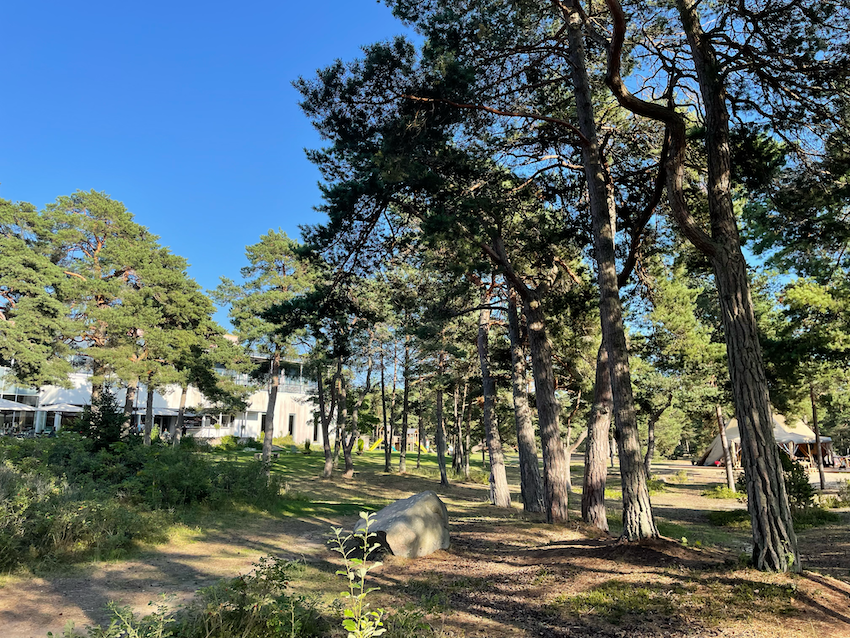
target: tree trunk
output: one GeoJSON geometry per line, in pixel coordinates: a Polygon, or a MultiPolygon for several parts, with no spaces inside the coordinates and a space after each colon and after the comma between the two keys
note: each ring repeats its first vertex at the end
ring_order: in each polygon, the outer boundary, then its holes
{"type": "Polygon", "coordinates": [[[722,414],[720,405],[715,406],[716,419],[718,426],[723,455],[725,469],[728,489],[734,492],[736,491],[733,464],[733,459],[726,431],[726,424],[722,414]]]}
{"type": "MultiPolygon", "coordinates": [[[[495,395],[495,382],[490,373],[488,338],[489,334],[490,312],[489,308],[482,308],[479,314],[479,320],[477,346],[481,370],[483,398],[483,416],[484,426],[491,467],[491,477],[493,488],[492,501],[498,507],[511,507],[510,493],[508,485],[500,435],[494,419],[495,395]]],[[[489,292],[485,289],[482,295],[482,305],[488,304],[490,300],[489,292]]]]}
{"type": "Polygon", "coordinates": [[[523,301],[528,333],[537,408],[543,460],[543,476],[547,522],[555,523],[568,521],[568,503],[569,493],[566,480],[566,474],[569,470],[567,458],[560,434],[559,416],[560,406],[555,394],[555,388],[551,346],[545,328],[545,319],[540,300],[533,294],[523,301]]]}
{"type": "Polygon", "coordinates": [[[511,354],[511,381],[519,456],[521,491],[524,511],[537,513],[545,511],[545,496],[542,479],[540,473],[531,411],[526,390],[527,386],[526,367],[526,354],[522,343],[516,301],[516,292],[509,285],[508,304],[508,330],[511,354]]]}
{"type": "Polygon", "coordinates": [[[820,489],[824,490],[826,485],[825,478],[824,467],[818,418],[817,414],[816,395],[813,384],[810,384],[810,397],[812,408],[812,422],[816,440],[817,454],[817,462],[819,474],[820,489]]]}
{"type": "Polygon", "coordinates": [[[348,420],[347,401],[347,391],[346,382],[344,377],[341,373],[337,378],[337,419],[336,438],[334,446],[333,459],[334,468],[338,468],[339,451],[345,447],[347,420],[348,420]]]}
{"type": "Polygon", "coordinates": [[[470,406],[467,412],[465,434],[465,447],[466,453],[464,459],[464,475],[467,480],[470,476],[471,438],[471,431],[472,409],[471,400],[470,402],[470,406]]]}
{"type": "Polygon", "coordinates": [[[137,378],[130,381],[126,387],[125,400],[123,409],[123,413],[128,419],[132,418],[136,398],[139,384],[139,380],[137,378]]]}
{"type": "Polygon", "coordinates": [[[801,570],[796,538],[784,483],[780,459],[773,432],[772,414],[757,327],[748,283],[746,262],[742,254],[731,192],[731,151],[724,71],[718,61],[712,42],[702,31],[696,0],[676,0],[692,55],[705,111],[705,141],[708,160],[707,185],[712,244],[709,256],[713,267],[720,303],[735,410],[741,437],[741,452],[747,484],[748,504],[752,523],[754,564],[758,569],[780,571],[801,570]]]}
{"type": "Polygon", "coordinates": [[[460,474],[462,460],[459,449],[460,440],[458,436],[457,426],[458,418],[460,397],[459,396],[460,391],[459,382],[456,378],[453,389],[453,412],[452,431],[451,438],[454,444],[454,452],[452,456],[452,469],[455,474],[460,474]]]}
{"type": "Polygon", "coordinates": [[[610,377],[607,358],[607,349],[601,343],[597,356],[593,406],[588,423],[588,433],[585,451],[585,470],[583,484],[581,505],[583,521],[605,532],[609,531],[604,498],[607,476],[607,462],[609,454],[609,436],[611,415],[613,408],[613,400],[611,393],[610,377]]]}
{"type": "Polygon", "coordinates": [[[651,466],[654,455],[656,445],[655,440],[655,427],[658,421],[666,410],[672,403],[673,392],[669,393],[665,404],[659,409],[649,414],[648,419],[648,427],[647,448],[644,461],[645,467],[645,472],[647,477],[651,477],[651,466]]]}
{"type": "Polygon", "coordinates": [[[92,359],[92,373],[91,382],[92,386],[91,397],[91,404],[94,405],[99,401],[103,393],[103,390],[107,368],[106,366],[96,359],[92,359]]]}
{"type": "Polygon", "coordinates": [[[366,376],[364,385],[361,389],[352,409],[351,430],[349,434],[347,442],[344,443],[344,454],[345,468],[343,476],[350,479],[354,474],[354,467],[352,451],[355,444],[359,437],[359,412],[366,397],[371,389],[371,379],[373,364],[373,359],[371,353],[371,347],[372,343],[370,340],[370,353],[368,359],[366,376]]]}
{"type": "Polygon", "coordinates": [[[464,417],[467,412],[468,395],[469,385],[468,380],[465,379],[461,399],[460,410],[456,427],[456,434],[458,442],[458,448],[461,452],[458,471],[464,474],[464,478],[468,480],[470,476],[469,471],[469,456],[470,452],[468,439],[465,443],[464,438],[463,425],[464,417]]]}
{"type": "Polygon", "coordinates": [[[392,421],[388,418],[387,407],[385,372],[385,362],[383,344],[381,350],[381,387],[382,409],[382,417],[384,429],[383,435],[385,463],[384,472],[388,473],[392,472],[391,463],[392,431],[391,433],[392,421]]]}
{"type": "Polygon", "coordinates": [[[421,453],[423,442],[425,439],[425,427],[423,418],[424,400],[424,386],[422,377],[420,376],[418,381],[419,389],[419,402],[417,407],[418,419],[418,438],[416,462],[416,467],[418,470],[421,466],[421,453]]]}
{"type": "Polygon", "coordinates": [[[405,340],[403,370],[403,399],[399,454],[399,473],[403,475],[406,471],[407,444],[408,428],[409,394],[410,354],[409,336],[405,336],[405,340]]]}
{"type": "Polygon", "coordinates": [[[608,353],[614,411],[615,430],[619,450],[623,500],[623,531],[620,539],[628,541],[657,537],[658,533],[653,517],[639,441],[630,375],[627,346],[624,332],[615,258],[615,231],[616,211],[610,186],[607,182],[596,132],[596,125],[585,58],[581,15],[575,2],[568,2],[568,35],[573,84],[579,128],[586,141],[582,145],[582,155],[587,183],[589,205],[591,210],[598,282],[600,293],[600,315],[603,337],[608,353]]]}
{"type": "Polygon", "coordinates": [[[277,397],[280,384],[280,356],[279,352],[275,352],[271,357],[270,366],[270,379],[269,394],[264,425],[264,433],[262,453],[262,462],[267,472],[270,472],[271,456],[273,443],[275,418],[277,397]]]}
{"type": "Polygon", "coordinates": [[[172,446],[176,446],[178,441],[177,434],[178,432],[182,432],[184,421],[185,409],[188,391],[188,384],[184,383],[181,387],[181,394],[176,422],[172,426],[169,432],[172,446]]]}
{"type": "MultiPolygon", "coordinates": [[[[331,418],[334,411],[335,403],[335,392],[332,396],[328,405],[324,381],[324,370],[321,366],[317,366],[317,393],[318,397],[323,441],[324,462],[323,473],[323,478],[331,478],[333,471],[333,454],[329,436],[329,427],[331,418]]],[[[338,361],[338,372],[341,372],[341,363],[338,361]]]]}
{"type": "Polygon", "coordinates": [[[443,415],[443,380],[445,364],[445,352],[440,352],[438,356],[438,372],[436,394],[436,442],[438,461],[442,486],[449,486],[446,468],[445,451],[446,451],[443,415]]]}
{"type": "Polygon", "coordinates": [[[146,408],[143,443],[147,446],[151,445],[151,438],[154,417],[153,414],[153,407],[155,390],[152,386],[153,375],[149,374],[147,379],[146,408]]]}

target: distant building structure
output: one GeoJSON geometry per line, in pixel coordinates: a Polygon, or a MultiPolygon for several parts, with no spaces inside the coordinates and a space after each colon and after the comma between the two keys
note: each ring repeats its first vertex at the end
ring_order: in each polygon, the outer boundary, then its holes
{"type": "MultiPolygon", "coordinates": [[[[0,398],[22,404],[22,409],[0,409],[0,431],[7,432],[31,431],[38,433],[60,430],[63,424],[76,417],[91,400],[91,373],[81,366],[69,376],[70,387],[46,386],[39,389],[17,386],[8,368],[0,367],[0,398]]],[[[190,386],[187,395],[184,421],[189,434],[197,437],[214,438],[230,435],[247,439],[259,439],[263,422],[267,417],[269,386],[260,387],[249,395],[247,409],[236,414],[210,412],[211,404],[197,388],[190,386]]],[[[298,360],[284,363],[276,403],[274,437],[292,436],[293,442],[300,445],[308,440],[314,443],[321,443],[321,430],[313,416],[315,409],[311,396],[317,391],[315,381],[303,377],[303,366],[298,360]]],[[[166,431],[176,423],[181,393],[180,386],[172,385],[154,391],[153,402],[154,426],[166,431]]],[[[144,422],[148,390],[144,384],[139,385],[133,411],[136,426],[141,428],[144,422]]],[[[222,369],[217,372],[232,378],[237,384],[249,387],[258,385],[247,376],[222,369]]],[[[119,403],[123,405],[126,394],[125,388],[114,387],[113,391],[119,403]]]]}

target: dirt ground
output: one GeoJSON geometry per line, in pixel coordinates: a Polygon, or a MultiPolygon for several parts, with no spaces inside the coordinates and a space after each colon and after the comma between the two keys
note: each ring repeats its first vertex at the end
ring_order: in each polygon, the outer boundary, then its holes
{"type": "MultiPolygon", "coordinates": [[[[428,557],[414,560],[389,556],[374,575],[381,592],[375,596],[375,605],[394,611],[408,604],[426,612],[429,623],[447,637],[525,637],[762,636],[850,636],[850,515],[845,512],[841,523],[801,532],[800,549],[806,571],[800,575],[770,575],[737,566],[740,554],[748,551],[748,532],[721,532],[707,525],[707,511],[744,507],[734,500],[710,500],[700,495],[706,485],[722,481],[721,471],[671,462],[658,465],[657,472],[670,481],[668,489],[653,496],[653,505],[660,527],[671,539],[619,546],[614,538],[586,528],[579,521],[555,528],[523,514],[519,505],[507,512],[486,504],[486,486],[460,483],[440,492],[450,511],[452,547],[428,557]],[[580,605],[575,600],[595,591],[611,592],[630,601],[626,608],[604,607],[589,598],[580,605]]],[[[0,580],[0,638],[43,638],[49,630],[58,635],[69,620],[79,628],[106,620],[105,606],[110,600],[143,613],[150,610],[148,603],[168,594],[175,605],[218,579],[247,572],[260,556],[271,554],[304,560],[313,570],[312,582],[295,584],[299,592],[314,592],[329,602],[342,586],[333,576],[338,558],[325,545],[331,526],[353,527],[356,517],[312,516],[278,518],[258,515],[230,516],[215,527],[178,532],[170,543],[145,549],[130,560],[91,564],[50,576],[13,575],[0,580]]],[[[346,498],[381,504],[436,486],[430,478],[364,473],[347,482],[322,481],[308,476],[289,487],[328,502],[345,502],[346,498]]],[[[611,519],[616,524],[617,502],[612,499],[611,519]]]]}

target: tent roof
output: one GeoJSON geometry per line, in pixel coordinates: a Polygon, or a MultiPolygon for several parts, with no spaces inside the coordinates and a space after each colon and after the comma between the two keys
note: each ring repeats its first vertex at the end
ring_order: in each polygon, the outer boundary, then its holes
{"type": "MultiPolygon", "coordinates": [[[[796,419],[792,424],[788,423],[786,418],[782,415],[774,413],[773,418],[773,430],[775,439],[778,444],[792,443],[796,445],[805,444],[814,444],[816,440],[814,432],[800,419],[796,419]]],[[[705,454],[697,464],[701,465],[712,465],[723,457],[722,445],[718,434],[705,454]]],[[[733,417],[726,426],[726,435],[730,445],[733,441],[736,445],[740,445],[740,434],[737,419],[733,417]]],[[[831,437],[821,436],[821,443],[831,442],[831,437]]]]}
{"type": "Polygon", "coordinates": [[[0,410],[5,411],[36,411],[36,408],[29,405],[24,404],[9,400],[0,398],[0,410]]]}

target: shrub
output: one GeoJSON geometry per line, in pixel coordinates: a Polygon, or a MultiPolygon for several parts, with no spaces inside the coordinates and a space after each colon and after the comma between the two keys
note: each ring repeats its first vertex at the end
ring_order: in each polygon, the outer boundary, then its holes
{"type": "Polygon", "coordinates": [[[294,440],[291,435],[287,435],[283,437],[274,437],[272,441],[274,445],[284,448],[288,448],[294,445],[294,440]]]}
{"type": "Polygon", "coordinates": [[[79,418],[71,422],[67,429],[78,433],[92,441],[96,450],[105,448],[112,444],[136,435],[130,433],[127,424],[127,417],[109,389],[104,389],[99,397],[93,397],[91,405],[85,406],[79,418]]]}
{"type": "Polygon", "coordinates": [[[308,438],[304,441],[303,452],[306,456],[307,455],[311,454],[311,442],[308,438]]]}
{"type": "Polygon", "coordinates": [[[850,479],[846,479],[840,483],[837,496],[839,501],[841,505],[850,505],[850,479]]]}
{"type": "Polygon", "coordinates": [[[262,450],[263,445],[262,441],[254,439],[249,439],[244,443],[244,447],[247,448],[257,450],[262,450]]]}
{"type": "Polygon", "coordinates": [[[357,442],[357,451],[356,449],[357,454],[362,454],[364,451],[365,447],[365,443],[364,439],[360,438],[359,438],[357,442]]]}
{"type": "MultiPolygon", "coordinates": [[[[815,490],[810,483],[807,470],[798,462],[794,460],[782,450],[779,455],[781,462],[786,491],[792,512],[808,508],[813,506],[815,490]]],[[[736,487],[744,497],[747,493],[746,477],[742,471],[736,479],[736,487]]]]}
{"type": "Polygon", "coordinates": [[[129,508],[116,497],[107,497],[89,488],[74,487],[62,480],[36,473],[23,472],[7,464],[0,467],[0,570],[9,570],[23,563],[35,564],[88,557],[113,558],[120,556],[137,540],[164,540],[161,535],[163,515],[129,508]]]}
{"type": "Polygon", "coordinates": [[[729,489],[728,485],[716,485],[702,492],[702,495],[708,498],[719,499],[737,499],[741,497],[742,493],[729,489]]]}
{"type": "Polygon", "coordinates": [[[225,452],[231,452],[236,451],[239,447],[239,443],[237,437],[233,435],[226,435],[221,438],[219,445],[215,448],[225,452]]]}
{"type": "Polygon", "coordinates": [[[319,612],[319,607],[314,600],[289,592],[289,579],[305,568],[300,563],[269,557],[260,560],[251,574],[224,581],[200,591],[198,597],[184,608],[170,609],[164,604],[160,604],[156,612],[146,616],[137,616],[128,608],[110,604],[111,618],[107,627],[87,627],[86,638],[124,638],[131,635],[140,638],[175,636],[182,638],[231,638],[237,636],[250,636],[254,638],[316,638],[327,635],[329,625],[319,612]]]}

